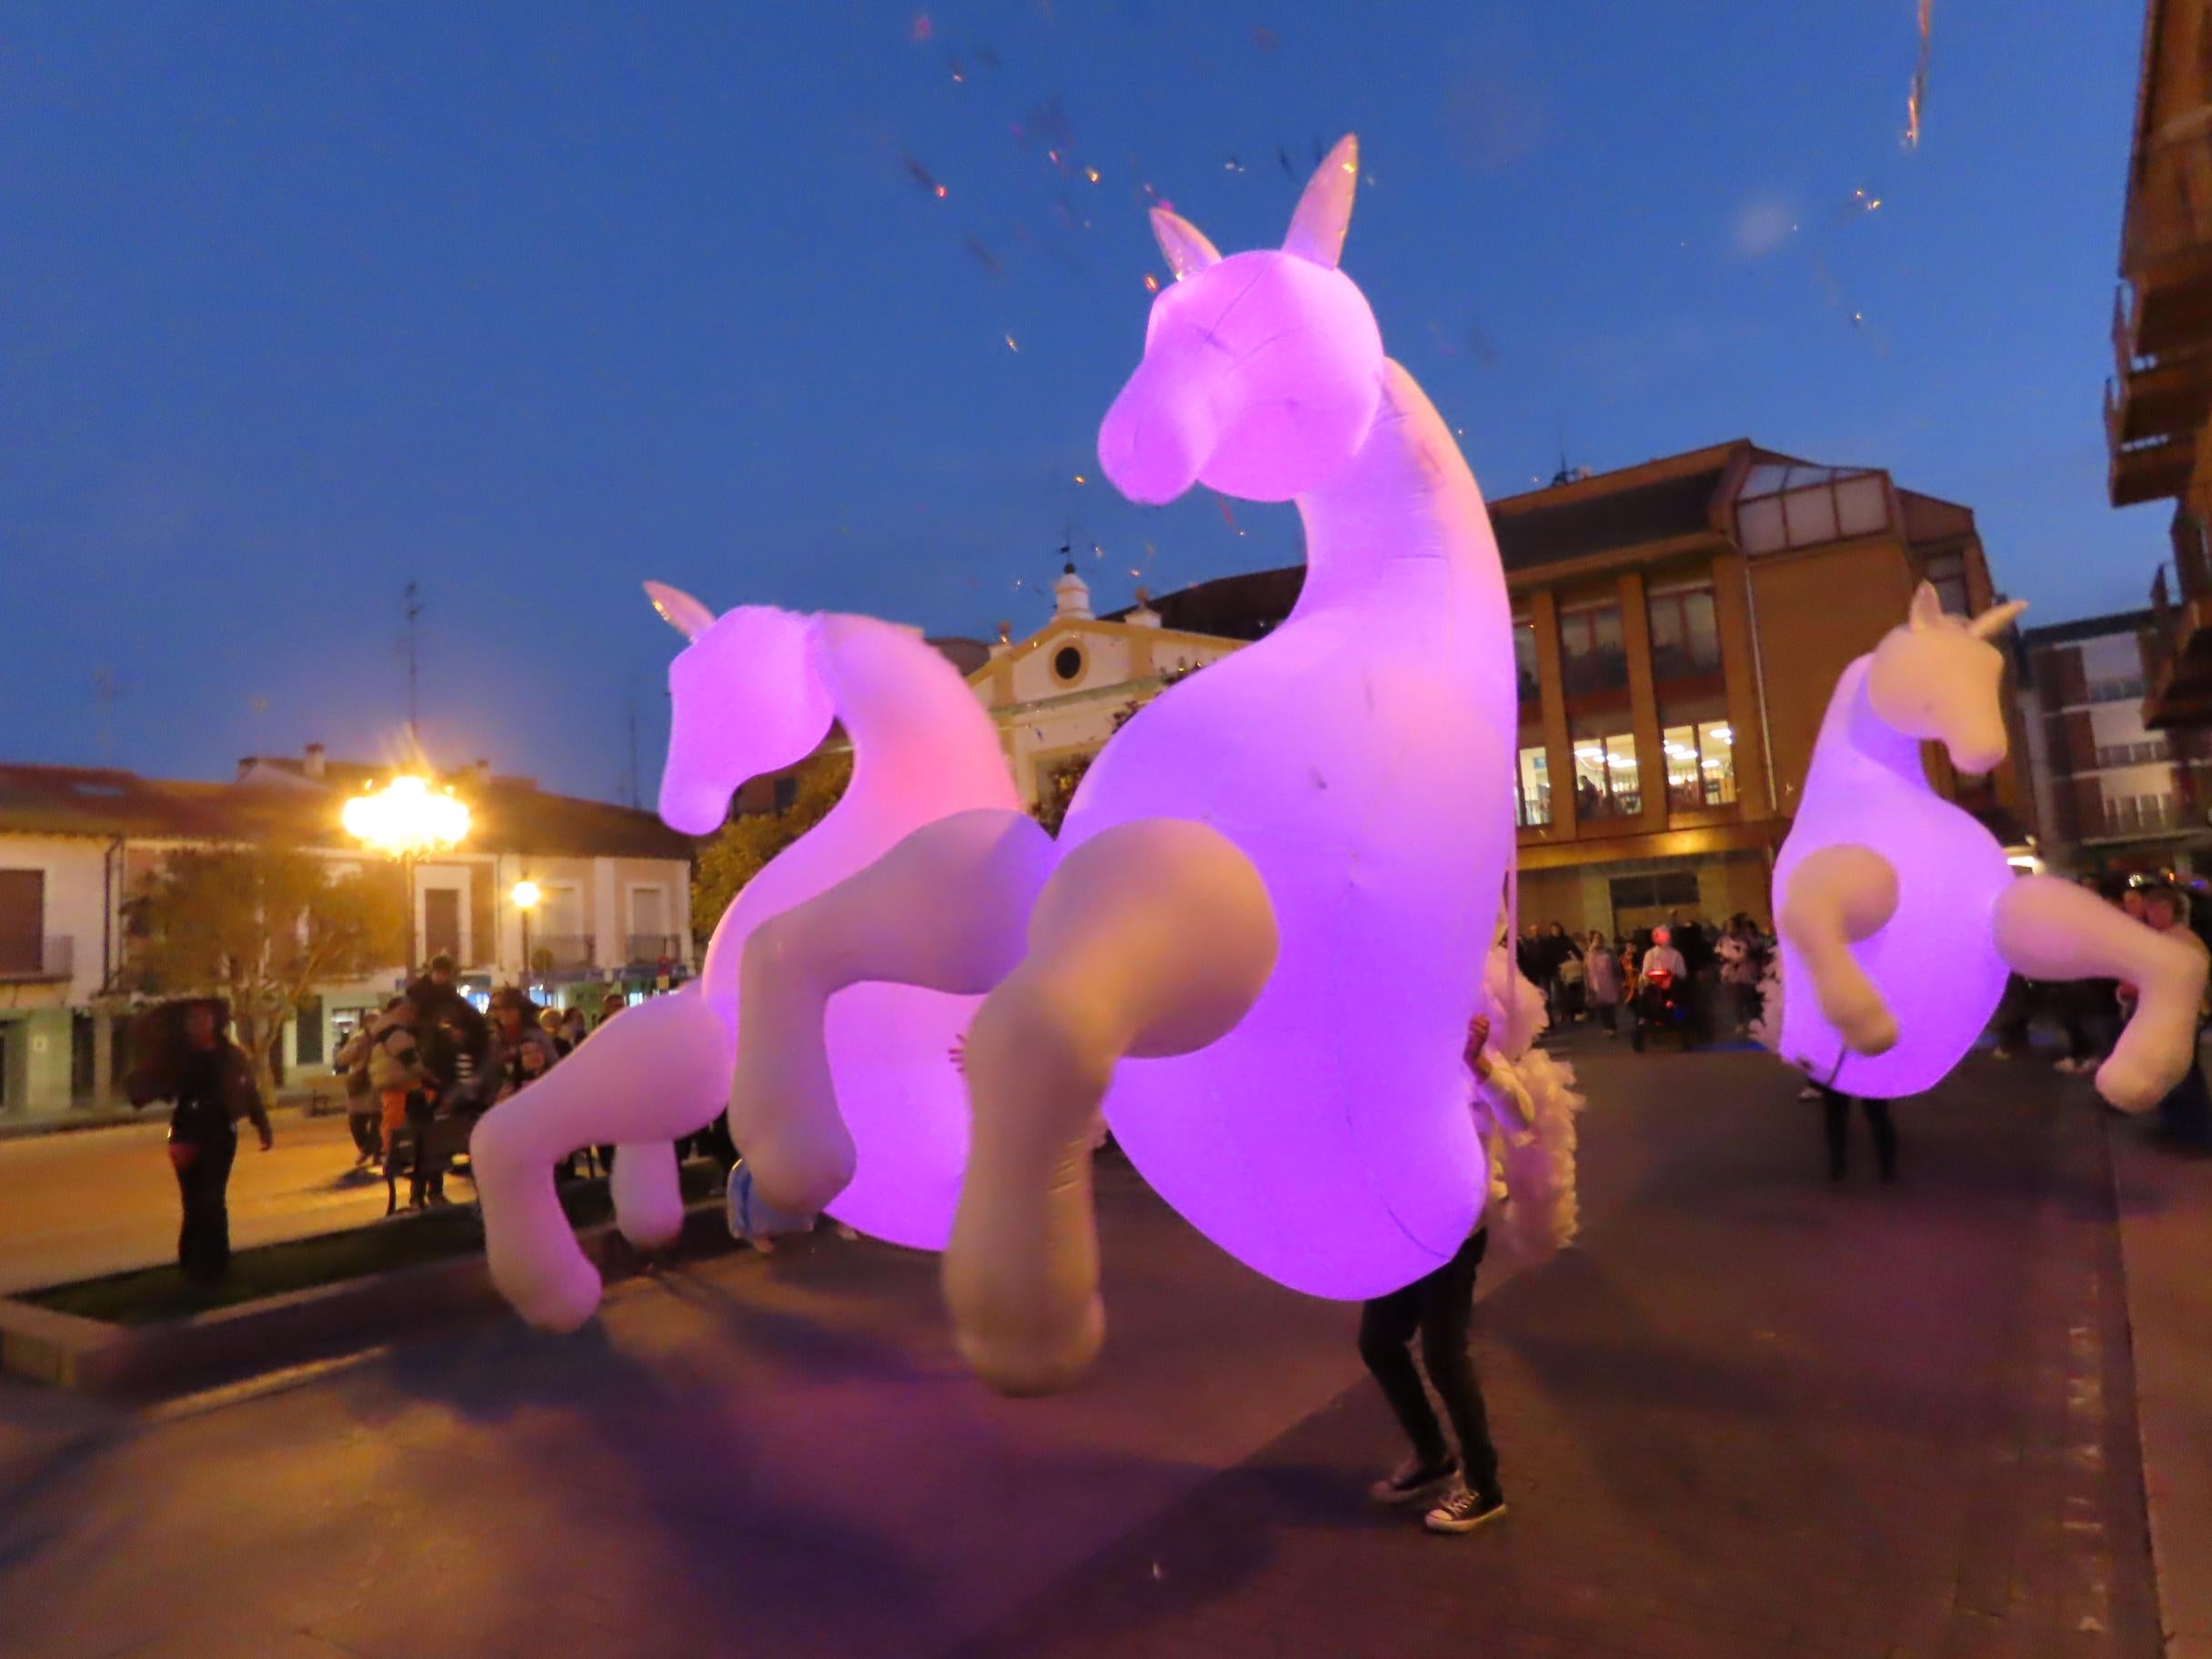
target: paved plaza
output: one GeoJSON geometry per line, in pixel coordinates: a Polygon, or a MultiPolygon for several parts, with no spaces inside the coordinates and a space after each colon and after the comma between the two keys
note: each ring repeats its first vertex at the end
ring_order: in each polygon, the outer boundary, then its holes
{"type": "Polygon", "coordinates": [[[2083,1082],[1976,1059],[1936,1096],[1903,1106],[1904,1181],[1881,1188],[1865,1154],[1844,1188],[1824,1181],[1817,1112],[1777,1066],[1755,1053],[1632,1057],[1584,1039],[1585,1243],[1535,1272],[1486,1276],[1476,1336],[1513,1512],[1475,1537],[1443,1540],[1366,1506],[1363,1483],[1401,1452],[1352,1349],[1353,1311],[1291,1296],[1242,1271],[1185,1229],[1119,1166],[1101,1177],[1110,1340],[1097,1372],[1065,1397],[1007,1403],[970,1382],[950,1355],[930,1260],[829,1235],[767,1259],[744,1253],[623,1286],[584,1334],[547,1340],[497,1317],[299,1380],[137,1414],[15,1385],[0,1390],[0,1652],[14,1659],[103,1655],[692,1655],[830,1656],[1557,1654],[1865,1659],[2160,1654],[2107,1132],[2083,1082]]]}

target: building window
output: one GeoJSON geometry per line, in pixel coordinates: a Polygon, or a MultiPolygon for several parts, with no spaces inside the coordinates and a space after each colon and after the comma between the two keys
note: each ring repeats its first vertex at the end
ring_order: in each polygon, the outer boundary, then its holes
{"type": "Polygon", "coordinates": [[[1621,614],[1617,604],[1605,604],[1563,611],[1559,619],[1563,687],[1569,698],[1625,689],[1628,684],[1627,660],[1623,643],[1621,614]]]}
{"type": "Polygon", "coordinates": [[[1080,647],[1070,645],[1061,648],[1053,655],[1052,669],[1056,678],[1063,682],[1071,683],[1081,679],[1084,666],[1084,655],[1080,647]]]}
{"type": "Polygon", "coordinates": [[[1738,538],[1747,551],[1758,553],[1875,534],[1888,528],[1892,520],[1885,474],[1875,471],[1859,472],[1775,461],[1762,463],[1750,468],[1738,493],[1736,512],[1738,538]]]}
{"type": "Polygon", "coordinates": [[[295,1045],[297,1063],[302,1066],[322,1066],[325,1062],[325,1010],[323,998],[310,995],[297,1004],[295,1016],[296,1029],[295,1045]]]}
{"type": "Polygon", "coordinates": [[[1532,621],[1516,619],[1513,625],[1513,644],[1517,679],[1517,699],[1523,707],[1533,707],[1540,703],[1540,687],[1538,676],[1538,648],[1535,628],[1532,621]]]}
{"type": "Polygon", "coordinates": [[[1953,553],[1928,558],[1923,564],[1923,578],[1936,589],[1946,611],[1953,615],[1965,616],[1971,614],[1967,592],[1965,558],[1962,554],[1953,553]]]}
{"type": "Polygon", "coordinates": [[[1708,584],[1692,588],[1654,592],[1648,599],[1654,677],[1658,683],[1711,676],[1721,671],[1721,657],[1713,589],[1708,584]]]}
{"type": "Polygon", "coordinates": [[[1574,742],[1577,819],[1638,816],[1641,812],[1640,779],[1633,735],[1624,731],[1592,737],[1577,737],[1574,742]]]}
{"type": "Polygon", "coordinates": [[[1709,720],[1664,728],[1662,733],[1670,808],[1691,809],[1732,803],[1737,799],[1733,758],[1733,729],[1725,720],[1709,720]]]}
{"type": "Polygon", "coordinates": [[[1519,751],[1517,770],[1516,822],[1521,828],[1539,828],[1550,825],[1553,819],[1547,749],[1540,745],[1522,748],[1519,751]]]}

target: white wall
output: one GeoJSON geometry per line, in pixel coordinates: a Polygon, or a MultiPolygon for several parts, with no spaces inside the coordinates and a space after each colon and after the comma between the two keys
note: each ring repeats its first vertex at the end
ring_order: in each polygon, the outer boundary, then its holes
{"type": "Polygon", "coordinates": [[[71,1006],[88,1003],[100,990],[103,970],[103,941],[109,901],[120,902],[121,893],[105,894],[103,884],[108,841],[91,838],[0,835],[0,869],[39,870],[44,874],[44,917],[40,930],[45,937],[66,937],[72,940],[72,977],[65,994],[55,999],[71,1006]]]}

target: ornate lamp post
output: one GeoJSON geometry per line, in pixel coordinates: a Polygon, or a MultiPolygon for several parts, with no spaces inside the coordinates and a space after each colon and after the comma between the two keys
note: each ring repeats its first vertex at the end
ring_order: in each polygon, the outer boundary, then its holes
{"type": "Polygon", "coordinates": [[[347,800],[341,819],[346,831],[370,850],[398,860],[402,867],[407,918],[407,975],[414,971],[417,943],[415,916],[415,864],[421,856],[449,850],[465,838],[471,821],[468,808],[447,789],[434,789],[427,779],[406,774],[393,779],[384,789],[347,800]]]}
{"type": "Polygon", "coordinates": [[[522,983],[527,990],[532,980],[534,967],[530,949],[529,930],[531,911],[540,903],[542,890],[535,881],[526,878],[517,881],[510,890],[509,897],[520,916],[522,956],[522,983]]]}

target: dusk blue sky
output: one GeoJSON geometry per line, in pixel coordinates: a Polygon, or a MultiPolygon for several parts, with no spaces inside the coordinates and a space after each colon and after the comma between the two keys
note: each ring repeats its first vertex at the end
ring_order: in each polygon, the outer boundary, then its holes
{"type": "Polygon", "coordinates": [[[1141,511],[1095,481],[1095,426],[1140,352],[1154,251],[1142,212],[1148,183],[1229,250],[1278,239],[1319,145],[1356,129],[1367,172],[1345,253],[1391,347],[1455,425],[1487,494],[1513,494],[1570,461],[1601,469],[1742,435],[1817,460],[1870,464],[1976,509],[1996,579],[2047,621],[2142,604],[2168,509],[2107,508],[2100,411],[2141,7],[1936,0],[1922,144],[1900,145],[1917,44],[1914,2],[1179,4],[1152,0],[880,5],[30,5],[10,0],[0,32],[0,758],[220,778],[248,750],[383,754],[405,716],[400,587],[421,580],[424,729],[439,760],[491,759],[569,791],[619,797],[635,701],[646,798],[658,785],[670,634],[638,587],[659,577],[709,601],[862,610],[951,633],[1040,624],[1065,535],[1104,605],[1218,574],[1282,562],[1294,548],[1294,509],[1191,499],[1141,511]]]}

